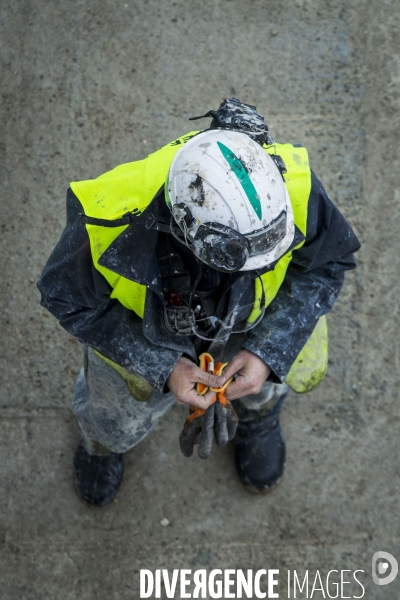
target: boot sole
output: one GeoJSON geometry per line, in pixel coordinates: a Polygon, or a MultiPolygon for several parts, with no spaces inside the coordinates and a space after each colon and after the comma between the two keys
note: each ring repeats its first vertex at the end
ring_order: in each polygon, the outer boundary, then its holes
{"type": "Polygon", "coordinates": [[[260,490],[260,489],[250,485],[246,484],[242,484],[246,491],[254,495],[266,495],[274,491],[277,486],[280,479],[279,479],[272,485],[267,488],[260,490]]]}

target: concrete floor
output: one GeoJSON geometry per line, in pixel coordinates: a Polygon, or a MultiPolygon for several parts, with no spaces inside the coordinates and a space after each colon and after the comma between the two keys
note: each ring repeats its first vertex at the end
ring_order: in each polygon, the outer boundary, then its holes
{"type": "Polygon", "coordinates": [[[386,587],[372,583],[371,560],[374,553],[384,549],[400,559],[399,480],[398,454],[400,433],[398,340],[400,173],[399,143],[400,15],[398,0],[295,0],[290,3],[262,0],[146,1],[79,0],[53,3],[42,0],[4,0],[1,4],[1,227],[1,377],[0,596],[2,600],[129,600],[139,598],[139,569],[280,568],[280,597],[285,598],[286,569],[325,574],[331,569],[360,569],[367,600],[400,598],[400,578],[386,587]],[[252,497],[241,488],[232,461],[232,448],[216,449],[207,461],[182,458],[177,440],[186,412],[174,408],[145,441],[127,455],[126,475],[116,503],[97,511],[78,500],[72,484],[71,465],[77,434],[68,404],[81,361],[81,347],[39,305],[39,295],[34,284],[64,225],[65,192],[70,181],[96,176],[122,162],[138,159],[192,128],[187,117],[204,113],[232,95],[257,106],[278,141],[300,142],[309,149],[312,166],[363,242],[357,270],[349,275],[343,292],[330,317],[330,365],[325,383],[305,398],[291,393],[282,417],[288,448],[286,476],[270,497],[252,497]],[[160,523],[164,517],[171,523],[165,528],[160,523]]]}

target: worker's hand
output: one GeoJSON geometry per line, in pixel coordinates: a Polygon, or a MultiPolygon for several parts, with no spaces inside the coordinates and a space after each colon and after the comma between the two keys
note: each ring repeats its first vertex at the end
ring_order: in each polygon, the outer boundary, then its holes
{"type": "Polygon", "coordinates": [[[221,376],[216,376],[205,372],[187,358],[181,357],[172,371],[167,381],[167,385],[175,397],[178,403],[183,404],[188,404],[206,410],[215,396],[215,392],[209,391],[204,395],[198,394],[196,388],[196,382],[202,383],[209,387],[217,388],[222,387],[227,379],[225,375],[221,376]]]}
{"type": "Polygon", "coordinates": [[[254,354],[246,350],[242,350],[236,355],[232,359],[224,371],[224,375],[227,380],[236,374],[236,378],[229,385],[226,389],[225,394],[226,398],[231,401],[242,397],[249,394],[258,394],[262,386],[270,374],[271,370],[261,359],[254,354]]]}

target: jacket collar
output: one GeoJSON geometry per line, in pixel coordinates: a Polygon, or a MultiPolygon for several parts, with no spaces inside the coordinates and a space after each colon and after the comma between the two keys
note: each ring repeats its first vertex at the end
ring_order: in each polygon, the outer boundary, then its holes
{"type": "MultiPolygon", "coordinates": [[[[98,262],[102,266],[128,279],[150,288],[158,294],[161,294],[161,276],[155,251],[159,233],[153,226],[158,219],[162,220],[169,216],[164,197],[164,191],[162,187],[147,208],[138,216],[132,215],[129,220],[130,224],[114,241],[101,256],[98,262]]],[[[287,252],[291,251],[306,238],[295,225],[295,233],[292,243],[287,252]]],[[[253,278],[274,269],[280,258],[266,268],[253,273],[253,278]]],[[[243,275],[243,271],[234,275],[234,279],[243,275]]]]}
{"type": "Polygon", "coordinates": [[[160,200],[164,197],[159,192],[145,210],[139,216],[132,215],[128,226],[112,243],[101,256],[98,262],[102,266],[130,280],[146,286],[159,293],[161,286],[161,278],[155,251],[159,232],[151,226],[161,215],[162,208],[160,200]]]}

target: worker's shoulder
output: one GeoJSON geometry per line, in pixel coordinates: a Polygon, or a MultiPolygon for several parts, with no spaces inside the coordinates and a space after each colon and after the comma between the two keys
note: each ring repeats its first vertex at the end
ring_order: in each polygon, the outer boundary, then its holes
{"type": "Polygon", "coordinates": [[[176,138],[144,157],[131,161],[124,162],[117,165],[111,169],[102,173],[96,177],[72,181],[70,184],[72,190],[78,186],[84,185],[94,181],[100,181],[105,183],[108,180],[118,178],[127,174],[131,174],[133,171],[141,169],[144,167],[144,161],[148,161],[152,162],[157,158],[167,154],[173,155],[176,150],[198,134],[200,131],[192,131],[176,138]]]}
{"type": "Polygon", "coordinates": [[[82,204],[85,213],[98,218],[117,218],[134,209],[144,210],[154,196],[164,184],[172,161],[179,148],[197,134],[195,130],[174,140],[142,159],[123,163],[93,179],[70,182],[70,188],[82,204]]]}

